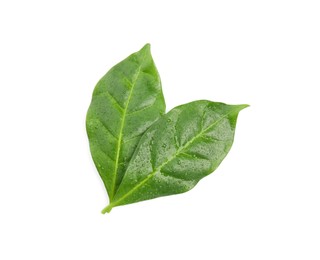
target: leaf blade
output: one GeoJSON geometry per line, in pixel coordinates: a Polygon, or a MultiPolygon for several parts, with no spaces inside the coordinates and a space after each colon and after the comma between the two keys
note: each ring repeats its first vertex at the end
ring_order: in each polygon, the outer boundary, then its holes
{"type": "Polygon", "coordinates": [[[217,168],[229,151],[233,142],[238,113],[248,105],[230,105],[202,100],[189,103],[175,108],[161,118],[151,127],[147,130],[141,139],[129,165],[113,202],[102,211],[109,212],[113,207],[133,203],[158,197],[176,194],[185,192],[193,188],[197,183],[201,179],[212,172],[217,168]]]}
{"type": "Polygon", "coordinates": [[[165,111],[165,104],[162,92],[160,78],[150,52],[150,46],[148,43],[139,51],[131,55],[110,69],[105,75],[97,84],[93,92],[92,100],[87,113],[86,126],[92,157],[107,190],[110,199],[111,201],[122,179],[124,172],[136,146],[142,135],[165,111]]]}

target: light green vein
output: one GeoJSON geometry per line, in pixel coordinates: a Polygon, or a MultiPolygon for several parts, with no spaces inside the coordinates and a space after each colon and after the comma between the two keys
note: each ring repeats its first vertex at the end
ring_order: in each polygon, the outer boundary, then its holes
{"type": "Polygon", "coordinates": [[[128,99],[126,103],[125,107],[123,111],[123,116],[121,122],[119,133],[119,138],[117,144],[117,148],[115,165],[115,169],[112,180],[112,189],[110,193],[110,201],[112,200],[115,194],[115,188],[117,176],[118,167],[119,163],[120,152],[121,148],[121,144],[123,135],[123,131],[126,117],[129,104],[132,96],[133,90],[135,86],[141,71],[141,66],[139,66],[138,70],[132,83],[131,88],[128,99]]]}

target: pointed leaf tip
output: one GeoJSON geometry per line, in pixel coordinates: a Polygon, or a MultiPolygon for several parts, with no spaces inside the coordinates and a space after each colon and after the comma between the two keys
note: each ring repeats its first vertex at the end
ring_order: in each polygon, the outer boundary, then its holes
{"type": "Polygon", "coordinates": [[[242,110],[250,106],[251,105],[245,104],[242,104],[238,105],[232,105],[236,110],[240,112],[242,110]]]}
{"type": "Polygon", "coordinates": [[[139,52],[150,52],[150,47],[151,47],[150,43],[145,44],[142,48],[141,48],[139,52]]]}
{"type": "Polygon", "coordinates": [[[251,105],[246,104],[243,104],[239,105],[239,107],[241,110],[246,108],[250,106],[251,105]]]}

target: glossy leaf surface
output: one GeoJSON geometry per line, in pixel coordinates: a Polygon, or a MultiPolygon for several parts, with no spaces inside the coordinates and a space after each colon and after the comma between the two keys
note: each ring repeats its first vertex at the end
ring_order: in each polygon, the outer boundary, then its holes
{"type": "Polygon", "coordinates": [[[111,201],[121,181],[130,159],[142,135],[165,111],[165,104],[162,92],[160,78],[150,52],[150,46],[148,43],[138,52],[131,55],[127,58],[113,67],[97,84],[94,90],[91,103],[87,114],[86,125],[90,146],[91,153],[95,164],[107,190],[110,199],[111,201]]]}
{"type": "Polygon", "coordinates": [[[230,105],[206,101],[196,101],[174,108],[155,123],[144,133],[130,162],[128,168],[115,196],[109,205],[102,212],[109,212],[113,207],[151,199],[158,197],[181,193],[188,191],[194,187],[198,182],[201,179],[214,171],[225,157],[229,151],[233,142],[238,112],[248,105],[230,105]]]}

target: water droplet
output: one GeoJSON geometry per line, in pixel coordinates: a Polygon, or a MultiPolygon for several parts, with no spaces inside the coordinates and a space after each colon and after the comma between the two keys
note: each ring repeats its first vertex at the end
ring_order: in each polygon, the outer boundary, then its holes
{"type": "Polygon", "coordinates": [[[165,144],[163,144],[162,147],[165,148],[168,146],[165,144]]]}
{"type": "Polygon", "coordinates": [[[167,119],[167,122],[171,122],[172,121],[169,117],[169,119],[167,119]]]}

